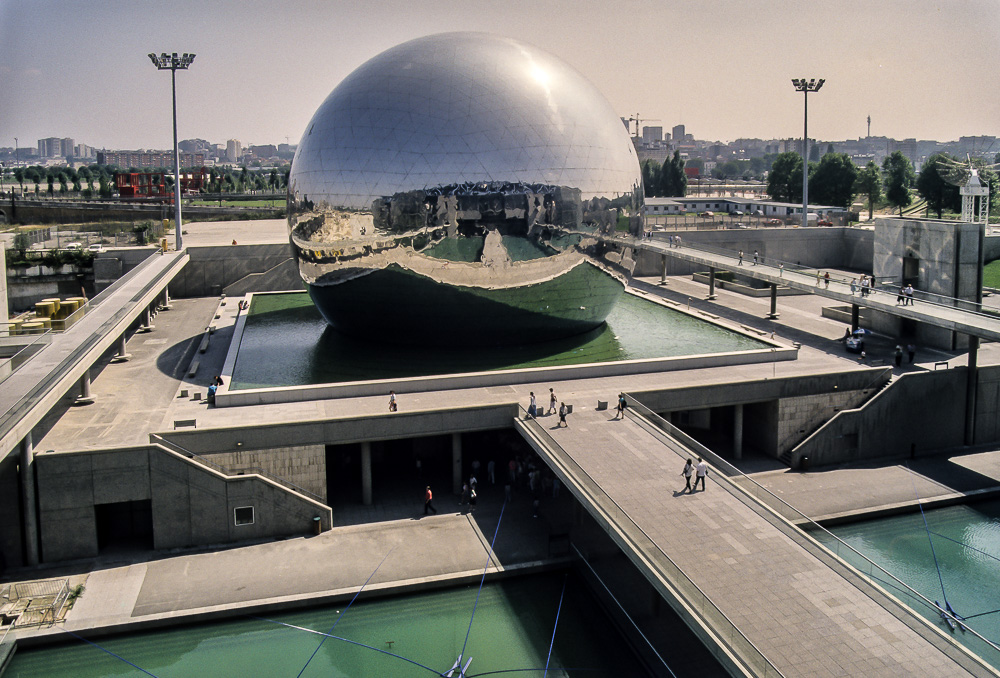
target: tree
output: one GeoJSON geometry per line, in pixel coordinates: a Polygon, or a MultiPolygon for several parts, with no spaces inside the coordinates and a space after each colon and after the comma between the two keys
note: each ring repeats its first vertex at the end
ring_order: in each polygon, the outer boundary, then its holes
{"type": "Polygon", "coordinates": [[[901,215],[903,209],[911,204],[912,200],[910,189],[915,180],[915,176],[912,164],[908,158],[899,151],[895,151],[884,160],[882,168],[884,184],[886,189],[886,198],[891,205],[898,207],[901,215]]]}
{"type": "Polygon", "coordinates": [[[781,202],[796,202],[802,200],[802,160],[801,155],[795,152],[786,152],[778,155],[771,167],[768,177],[767,192],[773,200],[781,202]]]}
{"type": "Polygon", "coordinates": [[[927,201],[928,210],[934,211],[940,219],[945,208],[953,208],[960,200],[958,188],[944,180],[939,170],[941,161],[951,159],[947,153],[936,153],[929,157],[922,168],[916,180],[916,188],[919,195],[927,201]]]}
{"type": "Polygon", "coordinates": [[[25,170],[19,167],[14,170],[14,174],[15,180],[19,183],[21,192],[23,195],[24,190],[23,188],[25,176],[25,170]]]}
{"type": "Polygon", "coordinates": [[[687,180],[687,176],[685,172],[685,161],[681,156],[679,151],[675,150],[674,154],[668,165],[665,165],[661,173],[665,176],[661,183],[662,183],[663,190],[662,194],[667,197],[682,197],[686,194],[687,180]]]}
{"type": "Polygon", "coordinates": [[[660,194],[660,179],[661,167],[655,160],[647,159],[642,163],[641,170],[645,197],[652,197],[660,194]]]}
{"type": "Polygon", "coordinates": [[[815,203],[842,207],[847,209],[851,206],[855,193],[855,186],[857,178],[857,168],[848,154],[830,153],[825,154],[817,167],[810,173],[809,184],[809,191],[810,197],[815,203]]]}
{"type": "Polygon", "coordinates": [[[856,182],[856,193],[867,195],[868,199],[869,221],[872,220],[874,203],[882,199],[882,179],[880,171],[878,167],[874,161],[869,161],[864,169],[858,174],[856,182]]]}

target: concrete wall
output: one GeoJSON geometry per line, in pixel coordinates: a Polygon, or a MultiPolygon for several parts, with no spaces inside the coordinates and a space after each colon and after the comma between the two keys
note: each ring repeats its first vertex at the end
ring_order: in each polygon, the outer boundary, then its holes
{"type": "Polygon", "coordinates": [[[778,401],[777,452],[779,456],[792,449],[810,434],[841,410],[857,408],[871,396],[871,391],[857,390],[837,390],[832,392],[798,397],[784,398],[778,401]]]}
{"type": "Polygon", "coordinates": [[[98,555],[95,505],[151,499],[154,547],[158,549],[227,543],[246,540],[309,533],[314,515],[322,516],[324,527],[330,527],[330,511],[255,476],[226,477],[182,456],[156,446],[89,452],[39,454],[36,458],[39,516],[43,560],[47,562],[98,555]],[[232,511],[239,506],[254,506],[256,519],[253,525],[235,526],[232,511]]]}
{"type": "MultiPolygon", "coordinates": [[[[187,247],[190,260],[184,269],[173,281],[170,288],[172,296],[181,297],[215,296],[221,294],[227,287],[253,274],[263,274],[285,263],[294,256],[290,244],[272,244],[268,245],[245,245],[206,247],[187,247]]],[[[305,289],[299,277],[289,280],[285,275],[286,288],[272,288],[271,292],[283,289],[305,289]]],[[[275,277],[270,283],[278,282],[275,277]]]]}
{"type": "Polygon", "coordinates": [[[18,468],[19,455],[13,454],[0,460],[0,575],[5,568],[16,567],[22,565],[21,513],[18,468]]]}
{"type": "MultiPolygon", "coordinates": [[[[917,259],[917,280],[912,283],[917,291],[974,301],[979,290],[979,228],[978,224],[930,219],[894,218],[877,218],[875,226],[874,255],[874,275],[880,279],[886,278],[903,281],[904,258],[917,259]]],[[[919,343],[946,349],[964,348],[968,346],[967,337],[942,328],[930,327],[919,324],[914,327],[915,337],[919,343]]],[[[875,331],[893,336],[903,335],[905,327],[901,318],[874,311],[871,315],[871,325],[875,331]]]]}
{"type": "Polygon", "coordinates": [[[94,281],[95,293],[99,293],[123,276],[138,266],[149,257],[159,252],[159,248],[154,246],[109,249],[97,255],[94,260],[94,281]]]}
{"type": "MultiPolygon", "coordinates": [[[[966,368],[904,374],[860,408],[842,411],[793,450],[789,463],[794,467],[800,466],[802,457],[809,456],[811,466],[826,465],[887,457],[908,457],[913,450],[916,454],[962,446],[964,442],[966,389],[966,368]]],[[[977,420],[974,445],[1000,442],[1000,427],[996,420],[996,409],[1000,400],[1000,366],[980,368],[976,404],[977,420]]]]}
{"type": "MultiPolygon", "coordinates": [[[[756,248],[764,258],[808,266],[845,268],[869,271],[872,267],[872,246],[874,233],[867,229],[836,227],[818,227],[814,228],[772,228],[699,231],[677,231],[685,243],[698,243],[735,252],[742,249],[749,260],[756,248]]],[[[638,258],[635,275],[647,276],[658,275],[662,272],[661,255],[641,251],[638,258]]],[[[703,267],[667,257],[667,275],[681,275],[693,273],[703,267]]],[[[665,240],[672,231],[668,230],[654,234],[656,240],[665,240]]]]}
{"type": "Polygon", "coordinates": [[[239,472],[254,472],[259,469],[269,476],[280,479],[326,499],[326,461],[324,444],[261,449],[246,449],[243,445],[239,450],[220,453],[208,453],[202,455],[232,473],[239,472]]]}

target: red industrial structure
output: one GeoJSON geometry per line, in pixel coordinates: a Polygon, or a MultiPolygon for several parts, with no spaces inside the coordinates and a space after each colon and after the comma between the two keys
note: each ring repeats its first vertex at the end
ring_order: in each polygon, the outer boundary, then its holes
{"type": "MultiPolygon", "coordinates": [[[[121,198],[146,199],[159,199],[168,202],[173,202],[173,193],[167,190],[164,173],[116,173],[114,178],[116,190],[121,198]]],[[[180,186],[182,194],[199,193],[209,178],[208,168],[203,167],[198,170],[182,172],[180,178],[180,186]]]]}

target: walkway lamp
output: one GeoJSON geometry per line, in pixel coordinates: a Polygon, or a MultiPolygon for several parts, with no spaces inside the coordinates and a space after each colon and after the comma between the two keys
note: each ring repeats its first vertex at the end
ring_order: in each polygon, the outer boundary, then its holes
{"type": "Polygon", "coordinates": [[[808,114],[808,106],[807,97],[809,92],[818,92],[825,82],[825,79],[813,79],[807,80],[803,78],[801,79],[792,79],[792,83],[796,90],[804,93],[804,129],[802,150],[803,166],[803,195],[802,226],[807,228],[808,224],[807,214],[808,206],[808,134],[807,130],[808,114]]]}
{"type": "Polygon", "coordinates": [[[179,252],[182,248],[182,229],[181,186],[179,166],[179,151],[177,137],[176,87],[176,70],[186,70],[193,61],[196,55],[185,53],[179,57],[177,53],[168,54],[164,52],[158,56],[153,53],[148,55],[153,64],[159,70],[171,70],[171,78],[173,109],[173,139],[175,191],[175,228],[176,248],[179,252]]]}

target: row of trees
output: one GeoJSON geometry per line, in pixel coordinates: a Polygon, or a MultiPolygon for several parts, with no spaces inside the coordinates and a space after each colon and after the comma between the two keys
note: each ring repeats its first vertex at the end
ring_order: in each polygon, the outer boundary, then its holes
{"type": "MultiPolygon", "coordinates": [[[[114,174],[124,170],[114,165],[94,164],[80,168],[31,166],[14,168],[13,176],[23,192],[25,184],[34,185],[34,192],[37,196],[43,193],[42,185],[46,186],[45,191],[49,196],[75,194],[88,198],[97,195],[108,199],[112,194],[114,174]]],[[[254,170],[243,167],[239,171],[229,168],[211,168],[203,192],[218,193],[242,193],[268,190],[277,191],[286,187],[290,170],[288,166],[281,168],[254,170]]],[[[171,189],[173,185],[172,168],[129,168],[127,172],[159,172],[165,174],[165,182],[171,189]]]]}
{"type": "MultiPolygon", "coordinates": [[[[939,219],[945,210],[956,212],[961,210],[961,199],[955,176],[950,176],[953,158],[946,153],[936,154],[928,158],[918,176],[909,158],[897,151],[885,158],[881,168],[872,161],[859,170],[848,155],[828,152],[816,163],[809,163],[809,202],[849,208],[857,195],[867,195],[870,220],[875,204],[884,201],[901,212],[913,203],[913,188],[927,203],[928,209],[937,213],[939,219]]],[[[774,200],[786,202],[802,202],[802,156],[794,151],[778,155],[769,173],[767,191],[774,200]]],[[[972,164],[978,167],[981,181],[989,185],[991,210],[997,205],[998,175],[980,159],[973,159],[972,164]]],[[[1000,162],[999,154],[995,161],[1000,162]]]]}
{"type": "Polygon", "coordinates": [[[645,160],[641,166],[645,197],[682,197],[686,194],[687,180],[685,172],[685,162],[681,157],[679,151],[675,151],[673,157],[662,165],[654,160],[645,160]]]}

